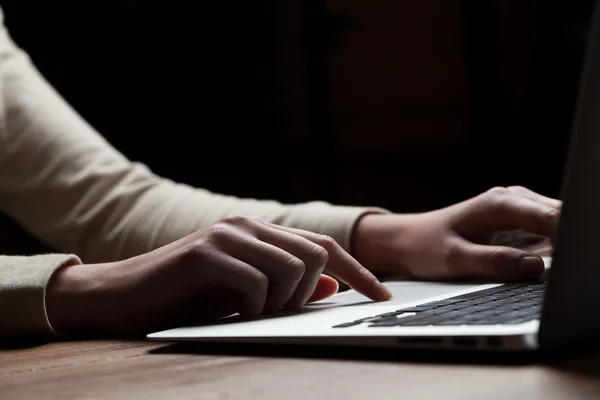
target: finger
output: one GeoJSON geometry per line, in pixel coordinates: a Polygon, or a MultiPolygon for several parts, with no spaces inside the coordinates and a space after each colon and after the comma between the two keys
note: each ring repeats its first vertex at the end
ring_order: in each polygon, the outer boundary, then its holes
{"type": "Polygon", "coordinates": [[[544,196],[533,191],[525,187],[521,186],[511,186],[506,189],[516,194],[540,203],[558,210],[561,210],[562,206],[562,202],[559,200],[544,196]]]}
{"type": "Polygon", "coordinates": [[[528,232],[551,238],[555,235],[560,215],[560,212],[556,209],[521,196],[516,195],[506,190],[489,192],[485,197],[476,198],[472,199],[477,201],[484,200],[476,206],[479,215],[473,215],[471,208],[474,204],[469,204],[465,209],[467,213],[471,213],[469,219],[478,218],[478,225],[489,232],[515,230],[521,229],[528,232]]]}
{"type": "MultiPolygon", "coordinates": [[[[223,239],[221,245],[226,253],[253,266],[267,276],[269,283],[267,299],[263,311],[268,313],[278,311],[293,296],[306,271],[304,260],[278,246],[285,244],[291,248],[293,243],[300,247],[306,247],[305,252],[309,252],[315,245],[309,241],[298,244],[294,237],[296,235],[272,229],[270,234],[263,233],[263,236],[268,236],[272,244],[249,235],[230,235],[223,239]]],[[[314,278],[314,286],[318,278],[318,273],[314,278]]],[[[311,294],[307,293],[306,299],[311,294]]]]}
{"type": "Polygon", "coordinates": [[[307,302],[314,302],[326,299],[332,296],[338,292],[339,288],[338,281],[333,278],[326,275],[320,275],[318,282],[312,294],[309,298],[307,302]]]}
{"type": "Polygon", "coordinates": [[[282,304],[287,308],[298,308],[305,304],[315,289],[321,275],[326,266],[329,259],[329,255],[326,249],[314,242],[294,233],[275,228],[274,225],[261,224],[256,228],[255,233],[258,239],[270,244],[285,251],[303,261],[305,269],[304,273],[299,282],[297,282],[293,294],[282,304]]]}
{"type": "Polygon", "coordinates": [[[256,316],[261,314],[264,308],[266,303],[269,285],[269,279],[264,273],[245,262],[235,258],[228,254],[224,253],[220,253],[219,267],[210,269],[210,279],[216,285],[230,289],[239,294],[239,303],[237,310],[241,315],[250,316],[256,316]]]}
{"type": "Polygon", "coordinates": [[[385,301],[392,298],[392,294],[370,271],[365,268],[349,254],[336,242],[330,237],[298,229],[280,226],[266,222],[262,222],[277,229],[297,234],[319,245],[327,250],[329,257],[326,269],[327,272],[347,284],[353,289],[371,299],[378,301],[385,301]]]}
{"type": "Polygon", "coordinates": [[[447,269],[460,275],[472,278],[496,281],[506,281],[535,279],[541,277],[544,271],[544,262],[538,255],[514,248],[501,246],[491,246],[476,244],[457,237],[451,244],[447,256],[447,269]]]}

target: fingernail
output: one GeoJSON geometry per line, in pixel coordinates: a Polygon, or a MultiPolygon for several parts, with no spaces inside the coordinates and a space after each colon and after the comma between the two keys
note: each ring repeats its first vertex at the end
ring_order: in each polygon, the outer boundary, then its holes
{"type": "Polygon", "coordinates": [[[520,259],[518,265],[518,276],[525,278],[535,278],[540,276],[544,271],[544,264],[542,259],[537,257],[531,256],[527,256],[520,259]]]}

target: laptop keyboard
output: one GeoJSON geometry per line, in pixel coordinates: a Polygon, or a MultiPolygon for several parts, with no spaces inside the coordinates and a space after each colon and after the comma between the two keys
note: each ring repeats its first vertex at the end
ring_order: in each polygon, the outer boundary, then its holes
{"type": "Polygon", "coordinates": [[[419,326],[441,326],[519,324],[540,318],[543,298],[545,290],[545,282],[540,281],[532,283],[508,284],[488,289],[437,301],[430,302],[413,307],[408,307],[394,311],[336,325],[332,328],[343,328],[366,324],[370,327],[419,326]],[[404,316],[407,312],[415,315],[404,316]]]}

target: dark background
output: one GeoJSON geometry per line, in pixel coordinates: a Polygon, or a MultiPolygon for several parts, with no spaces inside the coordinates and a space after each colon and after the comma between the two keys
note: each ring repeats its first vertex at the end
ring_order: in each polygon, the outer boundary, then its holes
{"type": "Polygon", "coordinates": [[[166,2],[159,7],[143,1],[87,1],[78,3],[14,0],[1,2],[8,27],[16,42],[25,49],[45,76],[82,115],[114,145],[132,159],[143,162],[166,177],[219,192],[292,202],[321,199],[338,203],[382,206],[397,211],[417,211],[445,206],[497,185],[521,184],[553,197],[558,195],[592,1],[477,0],[379,1],[358,0],[231,2],[166,2]]]}

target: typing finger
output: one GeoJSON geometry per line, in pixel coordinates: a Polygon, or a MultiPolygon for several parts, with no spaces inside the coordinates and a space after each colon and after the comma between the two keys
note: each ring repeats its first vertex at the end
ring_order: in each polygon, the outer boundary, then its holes
{"type": "Polygon", "coordinates": [[[385,301],[392,298],[392,294],[370,271],[365,268],[349,254],[334,240],[327,236],[292,228],[280,226],[266,222],[264,223],[284,231],[294,233],[307,239],[319,245],[327,250],[329,257],[326,269],[327,272],[349,285],[353,289],[371,299],[378,301],[385,301]]]}
{"type": "Polygon", "coordinates": [[[541,276],[544,271],[544,263],[540,256],[522,250],[510,247],[475,244],[457,236],[449,244],[446,260],[448,270],[455,271],[457,276],[496,281],[505,281],[535,279],[541,276]]]}
{"type": "Polygon", "coordinates": [[[219,268],[213,268],[210,272],[213,284],[227,288],[239,294],[239,299],[240,303],[237,308],[240,314],[246,316],[255,316],[260,315],[263,311],[266,303],[269,284],[269,280],[266,275],[249,264],[244,262],[225,253],[220,253],[219,268]]]}
{"type": "Polygon", "coordinates": [[[324,247],[300,235],[284,230],[275,228],[275,225],[270,225],[262,224],[261,227],[256,229],[255,233],[259,239],[285,251],[303,261],[305,269],[302,277],[295,287],[294,293],[289,297],[285,303],[285,308],[296,308],[300,307],[306,303],[313,293],[318,283],[322,272],[325,268],[329,259],[329,253],[324,247]]]}
{"type": "Polygon", "coordinates": [[[561,210],[562,206],[562,202],[559,200],[544,196],[522,186],[511,186],[506,189],[516,194],[545,205],[553,208],[557,210],[561,210]]]}
{"type": "MultiPolygon", "coordinates": [[[[273,312],[279,310],[292,296],[296,291],[298,285],[306,273],[307,267],[302,259],[279,246],[286,243],[289,247],[293,247],[290,243],[297,242],[292,234],[274,230],[275,234],[271,234],[269,239],[273,244],[250,235],[232,235],[222,241],[221,246],[224,252],[250,265],[265,275],[268,279],[268,293],[263,312],[273,312]]],[[[307,241],[308,243],[301,243],[298,247],[306,247],[311,248],[315,245],[307,241]]],[[[314,286],[318,278],[318,273],[314,278],[314,286]]],[[[296,249],[296,253],[302,252],[296,249]]]]}
{"type": "Polygon", "coordinates": [[[555,235],[560,215],[560,211],[552,207],[515,194],[505,189],[498,189],[477,197],[468,202],[464,203],[462,212],[468,214],[468,219],[477,219],[477,230],[482,230],[488,233],[492,233],[500,231],[523,230],[535,234],[551,238],[555,235]]]}

